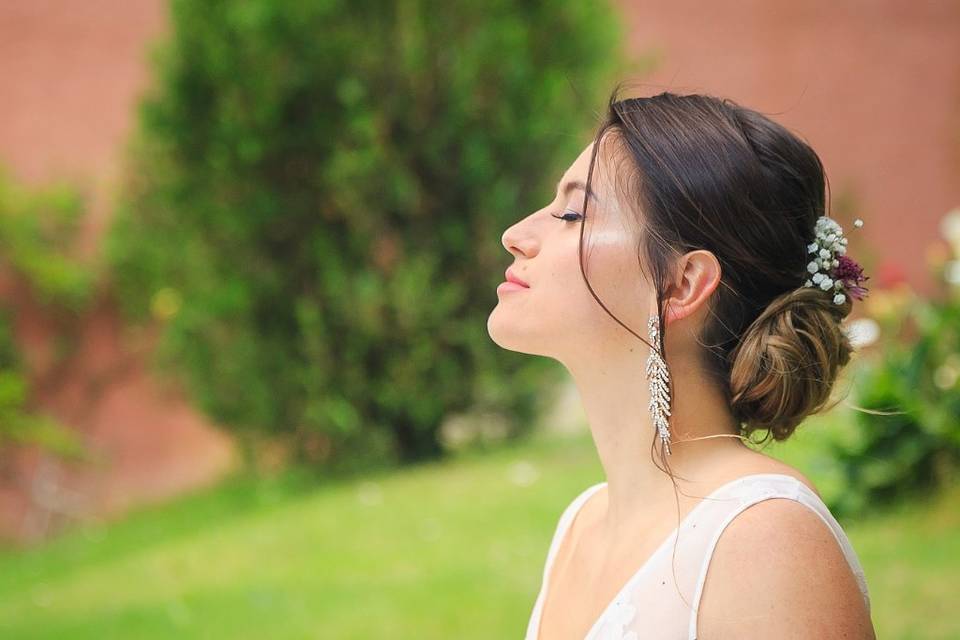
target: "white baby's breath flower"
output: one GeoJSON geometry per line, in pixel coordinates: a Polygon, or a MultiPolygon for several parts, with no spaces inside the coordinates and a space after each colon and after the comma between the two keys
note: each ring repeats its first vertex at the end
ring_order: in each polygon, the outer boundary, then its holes
{"type": "MultiPolygon", "coordinates": [[[[839,279],[835,280],[830,277],[832,270],[840,266],[839,256],[845,255],[848,243],[847,239],[843,234],[843,229],[836,220],[824,215],[819,217],[815,226],[815,241],[807,245],[807,253],[812,254],[812,259],[807,265],[807,270],[812,276],[806,279],[803,286],[808,287],[819,286],[822,290],[830,293],[835,304],[843,304],[847,298],[845,281],[839,279]]],[[[862,226],[862,221],[858,218],[854,223],[857,227],[862,226]]]]}

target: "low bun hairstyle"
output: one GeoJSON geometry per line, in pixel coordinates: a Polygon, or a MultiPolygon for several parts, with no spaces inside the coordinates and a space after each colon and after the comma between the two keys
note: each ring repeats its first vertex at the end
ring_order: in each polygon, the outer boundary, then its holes
{"type": "Polygon", "coordinates": [[[774,440],[785,440],[807,415],[819,412],[827,405],[832,387],[839,371],[849,361],[852,350],[849,340],[839,323],[851,310],[850,298],[842,305],[835,304],[829,295],[815,288],[799,288],[775,298],[753,322],[730,354],[731,368],[730,385],[732,409],[747,435],[757,430],[767,430],[774,440]]]}
{"type": "MultiPolygon", "coordinates": [[[[691,250],[706,249],[713,253],[722,267],[721,281],[710,300],[710,309],[701,334],[703,370],[708,379],[722,389],[745,437],[760,429],[775,440],[785,440],[804,418],[825,408],[840,369],[850,361],[852,347],[840,323],[851,311],[850,297],[842,304],[833,303],[833,293],[803,285],[808,275],[808,245],[814,241],[816,221],[827,212],[829,187],[820,158],[804,140],[767,116],[729,100],[701,94],[681,95],[665,92],[649,97],[619,99],[620,84],[609,99],[605,119],[598,130],[588,173],[590,183],[598,149],[608,132],[621,160],[615,185],[623,201],[635,203],[639,228],[638,245],[640,266],[656,286],[660,326],[665,328],[663,301],[666,284],[678,257],[691,250]]],[[[666,357],[662,330],[659,345],[649,345],[666,357]]]]}

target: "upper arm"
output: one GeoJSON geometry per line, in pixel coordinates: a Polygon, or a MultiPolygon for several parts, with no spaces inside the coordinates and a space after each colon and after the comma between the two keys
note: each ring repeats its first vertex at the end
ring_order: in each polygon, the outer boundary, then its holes
{"type": "Polygon", "coordinates": [[[733,518],[719,538],[710,561],[702,593],[698,621],[699,638],[706,640],[768,638],[834,638],[871,639],[875,637],[870,617],[855,577],[832,531],[819,515],[807,506],[787,498],[771,498],[755,503],[733,518]]]}

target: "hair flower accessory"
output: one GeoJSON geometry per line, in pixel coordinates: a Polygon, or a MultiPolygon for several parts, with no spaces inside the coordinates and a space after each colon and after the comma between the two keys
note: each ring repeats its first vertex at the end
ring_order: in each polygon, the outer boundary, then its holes
{"type": "MultiPolygon", "coordinates": [[[[814,254],[813,260],[806,265],[811,277],[804,282],[804,287],[818,287],[823,290],[834,292],[833,302],[838,305],[845,303],[847,294],[861,301],[869,290],[859,284],[869,278],[863,275],[862,267],[846,255],[847,245],[847,238],[843,236],[842,228],[836,221],[827,216],[819,216],[815,229],[815,241],[808,246],[808,253],[814,254]]],[[[858,218],[853,222],[856,228],[862,227],[863,221],[858,218]]]]}

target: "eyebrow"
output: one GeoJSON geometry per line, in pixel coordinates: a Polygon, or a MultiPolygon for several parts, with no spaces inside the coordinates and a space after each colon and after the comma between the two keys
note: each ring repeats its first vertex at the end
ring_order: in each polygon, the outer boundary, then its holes
{"type": "Polygon", "coordinates": [[[557,186],[558,191],[563,187],[562,195],[567,196],[572,190],[580,190],[585,192],[587,196],[599,204],[599,201],[592,189],[588,190],[586,185],[581,180],[574,180],[564,183],[561,181],[557,186]]]}

